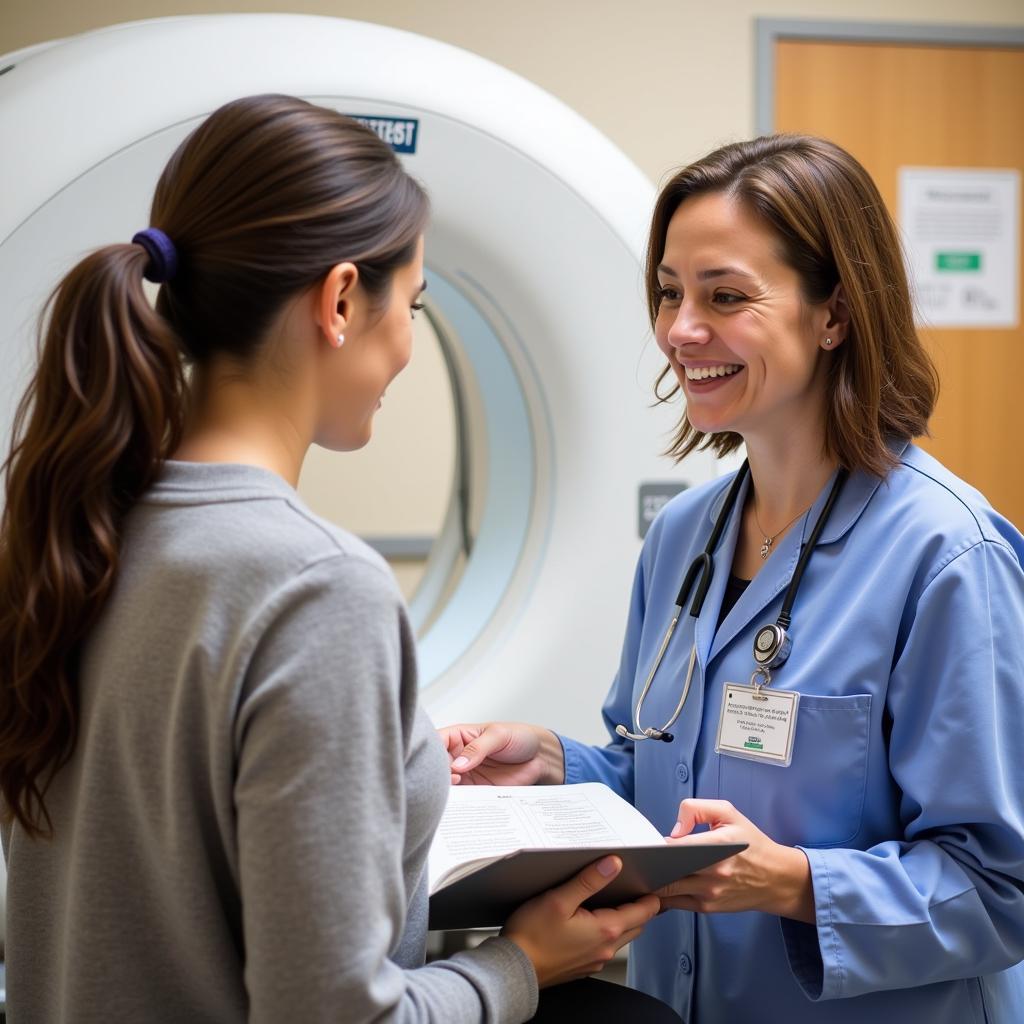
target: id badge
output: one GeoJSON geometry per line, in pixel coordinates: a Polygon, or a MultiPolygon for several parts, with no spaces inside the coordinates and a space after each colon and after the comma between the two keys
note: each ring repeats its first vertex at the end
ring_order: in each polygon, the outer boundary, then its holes
{"type": "Polygon", "coordinates": [[[715,747],[717,753],[783,766],[790,766],[795,735],[800,694],[794,691],[774,690],[770,687],[725,683],[715,747]]]}

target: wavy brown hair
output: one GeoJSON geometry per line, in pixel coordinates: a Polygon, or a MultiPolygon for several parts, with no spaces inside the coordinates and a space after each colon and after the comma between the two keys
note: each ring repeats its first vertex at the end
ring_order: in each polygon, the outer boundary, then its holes
{"type": "Polygon", "coordinates": [[[220,352],[244,361],[256,356],[267,328],[286,301],[315,284],[338,262],[352,261],[372,302],[383,306],[395,270],[412,260],[428,214],[427,196],[374,132],[333,111],[286,96],[258,96],[231,102],[211,114],[175,151],[156,186],[150,223],[170,236],[178,252],[178,273],[160,288],[154,310],[142,287],[149,256],[138,244],[109,245],[83,259],[56,288],[41,319],[38,368],[18,408],[10,453],[4,465],[5,503],[0,528],[0,786],[5,812],[34,837],[52,832],[44,801],[48,783],[74,752],[78,720],[78,674],[81,651],[116,582],[123,519],[181,440],[187,396],[185,363],[201,365],[220,352]]]}
{"type": "MultiPolygon", "coordinates": [[[[848,337],[830,355],[824,453],[849,470],[861,469],[882,478],[896,463],[890,444],[925,434],[938,392],[937,372],[915,329],[911,298],[898,234],[874,182],[860,163],[838,145],[816,137],[780,134],[727,145],[675,173],[659,194],[652,219],[645,266],[648,311],[653,330],[659,303],[657,268],[663,256],[669,221],[682,202],[699,195],[722,193],[734,197],[776,235],[782,259],[798,273],[804,298],[808,303],[823,303],[841,283],[851,315],[848,337]]],[[[679,461],[696,449],[710,448],[720,457],[738,448],[743,438],[732,431],[706,435],[690,426],[685,410],[667,453],[679,461]]],[[[674,376],[668,366],[659,375],[655,391],[659,402],[669,401],[680,390],[677,382],[665,395],[659,390],[663,381],[674,376]]]]}

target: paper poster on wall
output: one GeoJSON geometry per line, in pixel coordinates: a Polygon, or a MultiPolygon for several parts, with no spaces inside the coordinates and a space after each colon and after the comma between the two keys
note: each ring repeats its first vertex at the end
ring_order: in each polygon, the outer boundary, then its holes
{"type": "Polygon", "coordinates": [[[899,221],[904,237],[918,321],[926,327],[1011,328],[1019,326],[1020,234],[1020,174],[1017,170],[929,168],[902,167],[899,171],[899,221]]]}

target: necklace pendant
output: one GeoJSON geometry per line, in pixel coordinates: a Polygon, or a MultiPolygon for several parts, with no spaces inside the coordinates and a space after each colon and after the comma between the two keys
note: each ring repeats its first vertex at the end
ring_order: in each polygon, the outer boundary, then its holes
{"type": "Polygon", "coordinates": [[[760,548],[760,556],[762,560],[766,560],[770,552],[773,540],[774,539],[765,537],[760,548]]]}

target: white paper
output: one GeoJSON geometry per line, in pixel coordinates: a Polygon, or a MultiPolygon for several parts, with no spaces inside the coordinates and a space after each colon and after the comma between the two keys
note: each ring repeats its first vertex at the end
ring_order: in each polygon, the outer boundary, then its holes
{"type": "Polygon", "coordinates": [[[1020,230],[1020,174],[1017,170],[929,168],[902,167],[899,171],[899,220],[904,239],[918,323],[925,327],[1012,328],[1019,326],[1020,230]]]}
{"type": "Polygon", "coordinates": [[[443,883],[450,883],[481,864],[523,849],[660,845],[666,841],[649,821],[602,783],[585,783],[575,785],[524,787],[455,786],[450,790],[447,806],[431,847],[428,870],[431,893],[443,883]]]}

